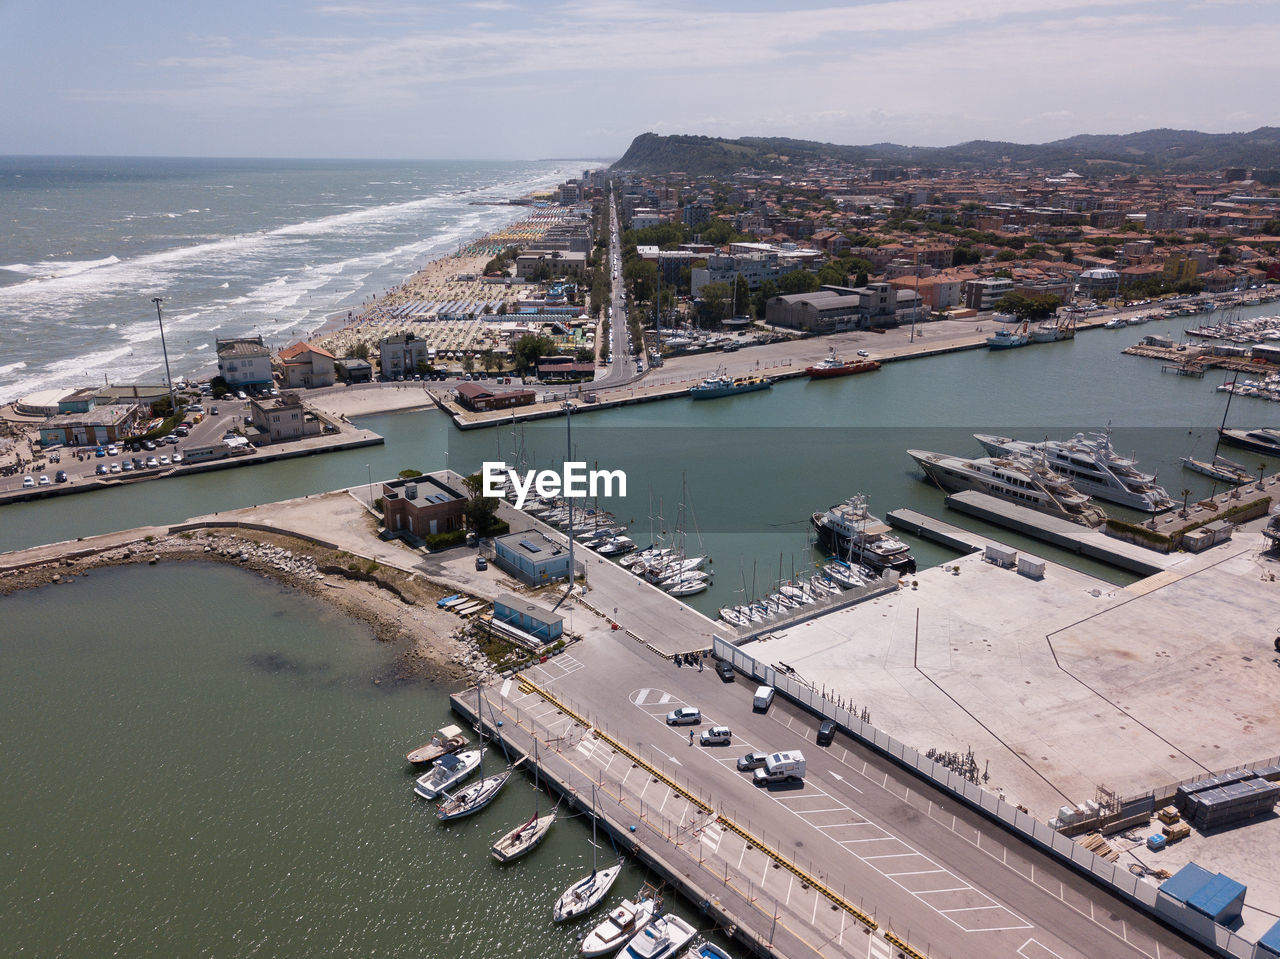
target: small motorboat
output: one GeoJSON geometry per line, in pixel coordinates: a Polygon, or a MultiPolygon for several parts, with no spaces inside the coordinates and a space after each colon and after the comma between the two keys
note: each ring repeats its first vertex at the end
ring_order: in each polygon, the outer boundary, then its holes
{"type": "Polygon", "coordinates": [[[468,744],[469,740],[461,728],[455,725],[447,725],[436,731],[429,742],[407,754],[406,761],[413,766],[424,766],[435,761],[444,755],[458,751],[468,744]]]}
{"type": "Polygon", "coordinates": [[[635,901],[625,900],[611,911],[608,918],[595,927],[581,942],[581,953],[587,957],[602,956],[616,951],[648,925],[654,915],[661,907],[661,899],[655,897],[650,887],[645,887],[635,901]]]}
{"type": "Polygon", "coordinates": [[[447,754],[436,760],[429,772],[418,778],[415,783],[414,792],[424,799],[435,799],[446,790],[460,782],[479,767],[483,751],[478,749],[447,754]]]}

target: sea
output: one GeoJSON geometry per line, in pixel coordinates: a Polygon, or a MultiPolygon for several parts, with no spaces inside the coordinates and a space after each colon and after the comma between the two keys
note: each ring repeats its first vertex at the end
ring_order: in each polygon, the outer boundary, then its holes
{"type": "Polygon", "coordinates": [[[0,156],[0,404],[37,390],[97,386],[110,382],[164,382],[160,324],[153,298],[160,297],[165,342],[174,379],[214,367],[216,338],[260,334],[271,347],[287,346],[395,286],[428,261],[526,214],[528,207],[499,204],[579,175],[598,161],[364,161],[0,156]]]}

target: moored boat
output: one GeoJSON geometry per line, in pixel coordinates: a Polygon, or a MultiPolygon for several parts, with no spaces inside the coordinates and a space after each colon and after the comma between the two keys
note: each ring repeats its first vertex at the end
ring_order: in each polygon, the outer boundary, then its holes
{"type": "Polygon", "coordinates": [[[890,534],[890,528],[879,519],[868,512],[866,496],[859,494],[824,511],[812,513],[811,521],[821,546],[837,556],[861,562],[877,573],[887,568],[906,573],[915,572],[915,562],[908,545],[890,534]]]}
{"type": "Polygon", "coordinates": [[[709,377],[690,389],[690,396],[694,399],[710,399],[757,391],[772,388],[772,379],[758,375],[750,375],[731,378],[726,375],[721,374],[709,377]]]}
{"type": "Polygon", "coordinates": [[[923,470],[927,478],[949,493],[973,490],[1095,528],[1106,520],[1105,513],[1091,502],[1090,498],[1076,490],[1065,477],[1040,462],[1017,456],[968,458],[917,450],[906,451],[923,470]]]}
{"type": "Polygon", "coordinates": [[[620,859],[616,864],[602,869],[594,870],[587,876],[570,885],[557,900],[553,912],[553,917],[556,922],[560,922],[575,918],[590,911],[602,900],[618,877],[623,866],[620,859]]]}
{"type": "Polygon", "coordinates": [[[406,759],[409,764],[416,766],[424,766],[449,753],[455,752],[467,745],[469,741],[461,728],[455,725],[448,725],[436,731],[429,742],[407,754],[406,759]]]}
{"type": "Polygon", "coordinates": [[[1003,328],[997,331],[987,339],[987,345],[992,350],[999,350],[1025,346],[1030,340],[1028,332],[1028,325],[1025,321],[1013,329],[1003,328]]]}
{"type": "Polygon", "coordinates": [[[661,907],[662,901],[650,886],[646,885],[634,900],[625,900],[611,911],[608,917],[588,933],[581,942],[581,951],[584,956],[591,957],[606,955],[616,951],[647,926],[655,914],[661,907]]]}
{"type": "Polygon", "coordinates": [[[540,843],[554,823],[556,816],[554,810],[540,817],[536,811],[529,819],[506,833],[495,842],[491,848],[491,852],[494,858],[503,863],[512,861],[528,853],[540,843]]]}
{"type": "Polygon", "coordinates": [[[463,780],[479,767],[483,751],[478,749],[447,754],[437,759],[429,771],[415,781],[414,793],[425,799],[436,799],[440,794],[463,780]]]}
{"type": "Polygon", "coordinates": [[[491,803],[508,780],[512,774],[512,768],[509,767],[501,773],[485,777],[478,782],[455,794],[447,797],[445,801],[437,806],[437,815],[441,822],[468,816],[481,810],[491,803]]]}
{"type": "Polygon", "coordinates": [[[694,943],[679,959],[733,959],[728,953],[713,943],[704,940],[694,943]]]}
{"type": "Polygon", "coordinates": [[[629,941],[623,954],[628,959],[672,959],[695,935],[696,931],[688,922],[677,916],[668,914],[653,919],[648,926],[629,941]]]}
{"type": "Polygon", "coordinates": [[[1263,428],[1252,430],[1219,428],[1219,434],[1222,441],[1230,445],[1271,456],[1280,456],[1280,429],[1263,428]]]}
{"type": "Polygon", "coordinates": [[[880,369],[880,362],[868,359],[859,359],[851,361],[845,361],[836,355],[833,348],[830,354],[817,364],[805,368],[806,375],[813,379],[831,378],[874,371],[880,369]]]}
{"type": "Polygon", "coordinates": [[[1212,462],[1201,461],[1189,456],[1181,459],[1184,468],[1206,475],[1218,481],[1239,486],[1250,482],[1255,478],[1241,465],[1218,455],[1212,462]]]}

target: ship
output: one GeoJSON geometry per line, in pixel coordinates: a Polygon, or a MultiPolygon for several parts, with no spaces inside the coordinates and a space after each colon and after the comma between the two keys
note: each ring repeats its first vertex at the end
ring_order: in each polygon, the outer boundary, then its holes
{"type": "Polygon", "coordinates": [[[717,398],[768,389],[772,387],[772,379],[758,375],[750,375],[731,378],[726,375],[720,374],[708,378],[690,389],[690,396],[696,400],[717,398]]]}
{"type": "Polygon", "coordinates": [[[830,354],[817,364],[807,367],[804,372],[812,379],[819,379],[837,377],[874,371],[880,368],[879,362],[873,360],[860,358],[852,361],[845,361],[835,354],[834,348],[830,354]]]}
{"type": "Polygon", "coordinates": [[[857,561],[877,572],[888,569],[911,574],[917,567],[908,545],[890,535],[890,528],[879,519],[869,513],[865,495],[859,494],[825,511],[813,512],[811,520],[820,545],[839,558],[850,562],[857,561]]]}
{"type": "Polygon", "coordinates": [[[1065,317],[1047,320],[1030,333],[1030,341],[1035,343],[1052,342],[1073,339],[1075,335],[1076,319],[1074,314],[1069,314],[1065,317]]]}
{"type": "Polygon", "coordinates": [[[1028,332],[1028,325],[1025,321],[1012,329],[1005,328],[998,330],[987,339],[987,344],[991,350],[999,350],[1025,346],[1030,340],[1028,332]]]}
{"type": "Polygon", "coordinates": [[[1219,428],[1219,434],[1222,441],[1232,446],[1273,456],[1280,456],[1280,430],[1266,428],[1250,430],[1219,428]]]}
{"type": "Polygon", "coordinates": [[[973,434],[989,456],[1019,455],[1033,459],[1043,458],[1046,465],[1067,478],[1074,487],[1082,493],[1145,512],[1158,513],[1175,505],[1167,491],[1155,483],[1155,475],[1140,472],[1134,459],[1120,455],[1111,444],[1110,429],[1088,436],[1078,432],[1071,440],[1032,442],[985,434],[973,434]]]}
{"type": "Polygon", "coordinates": [[[972,490],[1091,527],[1099,526],[1106,518],[1102,510],[1092,503],[1089,497],[1075,489],[1067,479],[1041,462],[1022,457],[985,457],[972,459],[920,450],[907,450],[908,454],[914,459],[931,481],[948,493],[972,490]]]}

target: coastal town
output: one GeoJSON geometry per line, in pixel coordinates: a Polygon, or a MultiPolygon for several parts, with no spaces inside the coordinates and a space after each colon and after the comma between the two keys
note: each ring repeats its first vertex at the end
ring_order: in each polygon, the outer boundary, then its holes
{"type": "MultiPolygon", "coordinates": [[[[908,366],[923,378],[948,357],[1026,356],[1126,332],[1108,351],[1180,378],[1222,377],[1223,403],[1243,403],[1254,425],[1230,430],[1225,408],[1209,455],[1182,457],[1207,491],[1147,471],[1113,446],[1111,427],[1065,439],[974,434],[982,455],[901,449],[899,458],[945,496],[933,514],[859,494],[806,510],[804,567],[763,590],[712,593],[713,565],[693,547],[684,494],[671,529],[648,537],[591,498],[545,494],[516,449],[499,464],[454,462],[349,484],[219,509],[0,553],[0,596],[40,588],[73,592],[89,572],[184,561],[241,567],[331,604],[400,650],[387,685],[424,679],[448,686],[457,721],[408,756],[414,788],[444,822],[481,812],[521,766],[665,883],[666,907],[650,886],[580,932],[643,956],[915,957],[1280,956],[1280,884],[1269,865],[1280,852],[1280,720],[1274,713],[1280,431],[1266,427],[1280,383],[1280,207],[1280,170],[1234,167],[1191,173],[1074,170],[1003,163],[976,171],[820,160],[702,173],[657,171],[633,156],[516,198],[510,223],[425,265],[402,283],[287,344],[260,333],[215,338],[203,368],[147,382],[52,387],[22,396],[2,409],[0,510],[41,510],[183,483],[216,470],[272,471],[300,459],[394,444],[362,419],[394,412],[447,419],[447,430],[470,433],[555,418],[569,431],[580,413],[600,427],[638,404],[684,404],[746,429],[790,382],[868,384],[908,366]],[[505,771],[480,777],[486,739],[507,756],[505,771]],[[482,486],[492,464],[500,489],[482,486]]],[[[593,864],[553,905],[557,924],[604,903],[621,866],[600,867],[593,864]]],[[[539,807],[492,846],[500,863],[532,853],[556,817],[539,807]]]]}

